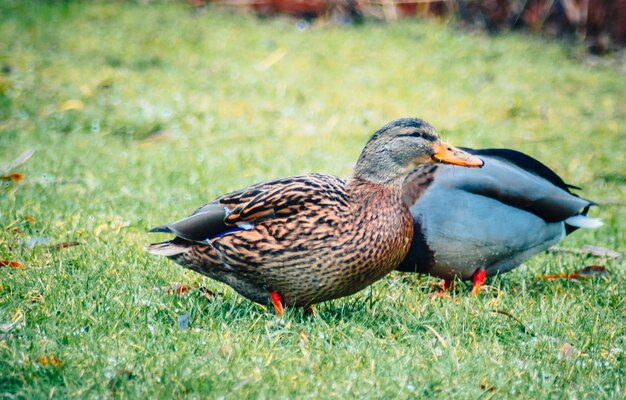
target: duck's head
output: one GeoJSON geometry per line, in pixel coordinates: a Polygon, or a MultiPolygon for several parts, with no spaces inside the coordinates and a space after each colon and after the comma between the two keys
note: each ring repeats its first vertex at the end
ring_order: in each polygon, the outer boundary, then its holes
{"type": "Polygon", "coordinates": [[[482,167],[484,163],[481,159],[441,141],[435,129],[425,121],[415,118],[405,118],[392,121],[381,128],[371,137],[362,152],[355,168],[354,177],[382,184],[390,184],[402,181],[411,170],[418,165],[437,162],[458,165],[466,167],[482,167]]]}

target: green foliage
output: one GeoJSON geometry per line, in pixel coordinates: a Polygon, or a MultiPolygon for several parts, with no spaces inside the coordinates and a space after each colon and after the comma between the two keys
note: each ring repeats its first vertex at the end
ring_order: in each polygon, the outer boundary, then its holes
{"type": "Polygon", "coordinates": [[[480,147],[512,147],[538,157],[594,200],[619,200],[592,212],[607,223],[597,231],[578,231],[561,244],[574,249],[585,243],[625,251],[624,161],[626,81],[616,67],[587,65],[583,49],[512,34],[493,37],[456,31],[433,22],[409,21],[391,25],[367,24],[357,27],[314,26],[299,33],[290,19],[258,20],[246,15],[231,15],[211,8],[201,14],[179,5],[100,4],[71,2],[49,5],[8,2],[0,6],[0,167],[32,148],[34,157],[15,170],[26,175],[20,182],[0,181],[0,259],[24,263],[24,268],[0,267],[0,397],[253,398],[437,397],[612,398],[623,396],[626,365],[626,289],[623,259],[599,260],[576,254],[542,254],[512,273],[490,280],[491,287],[480,297],[469,296],[463,286],[453,299],[428,299],[436,279],[394,274],[358,295],[320,305],[316,318],[292,310],[282,319],[236,295],[231,289],[144,253],[142,245],[156,239],[145,232],[151,227],[185,216],[196,207],[225,192],[278,176],[320,171],[347,177],[367,137],[386,121],[406,115],[427,118],[452,144],[480,147]],[[595,262],[605,265],[610,275],[581,281],[537,280],[543,274],[571,272],[595,262]],[[174,282],[203,286],[219,294],[210,301],[196,289],[180,297],[165,290],[174,282]],[[55,251],[50,244],[78,241],[83,245],[55,251]],[[188,329],[179,328],[179,316],[189,315],[188,329]],[[60,359],[62,364],[43,363],[41,357],[60,359]]]}

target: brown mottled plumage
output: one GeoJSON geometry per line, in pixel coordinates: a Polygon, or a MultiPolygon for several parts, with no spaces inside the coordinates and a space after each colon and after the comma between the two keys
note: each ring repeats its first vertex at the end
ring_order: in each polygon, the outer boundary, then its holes
{"type": "Polygon", "coordinates": [[[304,306],[352,294],[364,288],[393,270],[407,254],[413,232],[413,220],[402,195],[402,183],[409,171],[416,165],[438,161],[469,166],[482,166],[482,161],[448,145],[441,143],[435,130],[424,121],[417,119],[401,119],[389,123],[374,134],[364,149],[357,163],[352,179],[346,181],[333,176],[314,174],[277,179],[228,194],[199,209],[186,219],[151,230],[176,234],[174,240],[148,245],[149,252],[170,257],[174,262],[229,285],[246,298],[259,303],[273,302],[279,313],[283,305],[304,306]]]}

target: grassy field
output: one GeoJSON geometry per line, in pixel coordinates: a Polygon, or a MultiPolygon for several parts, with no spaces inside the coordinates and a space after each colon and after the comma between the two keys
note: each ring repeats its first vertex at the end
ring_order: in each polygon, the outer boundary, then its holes
{"type": "Polygon", "coordinates": [[[582,187],[584,196],[607,204],[592,212],[606,223],[597,231],[578,231],[559,245],[573,250],[586,243],[626,252],[626,81],[623,71],[607,62],[590,66],[581,48],[535,37],[460,32],[438,22],[409,21],[387,26],[371,22],[356,27],[314,26],[298,32],[292,19],[262,20],[212,9],[199,13],[182,6],[148,6],[65,2],[52,6],[5,0],[0,3],[0,169],[31,148],[32,158],[10,172],[24,174],[23,181],[0,181],[0,260],[22,263],[23,268],[0,267],[0,398],[387,398],[626,398],[626,274],[623,261],[562,252],[539,255],[511,273],[488,281],[489,287],[478,297],[470,296],[463,284],[454,298],[429,300],[437,279],[395,273],[355,296],[319,305],[315,318],[291,310],[282,318],[240,297],[229,288],[143,252],[143,245],[163,236],[148,235],[147,228],[178,219],[220,194],[275,177],[318,171],[347,177],[363,145],[376,128],[396,117],[419,116],[431,122],[452,144],[479,147],[513,147],[543,160],[567,181],[582,187]],[[572,272],[593,263],[605,266],[609,274],[585,280],[541,280],[540,275],[572,272]],[[171,293],[177,282],[209,289],[218,294],[212,300],[196,289],[180,295],[171,293]],[[83,245],[59,249],[53,246],[74,241],[83,245]]]}

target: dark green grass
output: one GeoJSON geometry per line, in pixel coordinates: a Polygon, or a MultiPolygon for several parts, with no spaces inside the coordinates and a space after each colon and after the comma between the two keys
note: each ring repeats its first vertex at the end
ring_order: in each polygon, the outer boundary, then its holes
{"type": "Polygon", "coordinates": [[[516,35],[489,36],[460,32],[433,22],[408,21],[389,26],[371,23],[356,27],[315,26],[299,33],[290,19],[262,20],[212,9],[198,14],[182,6],[62,3],[50,6],[4,1],[0,6],[0,164],[8,164],[25,150],[34,149],[36,154],[16,171],[26,174],[24,181],[6,184],[0,193],[0,259],[22,262],[25,268],[0,268],[0,397],[257,398],[435,397],[440,398],[624,398],[626,359],[625,273],[623,259],[607,260],[569,253],[540,254],[512,273],[492,279],[483,295],[472,298],[462,284],[455,298],[438,300],[427,299],[437,281],[433,278],[393,274],[356,296],[319,305],[316,318],[291,310],[280,320],[269,310],[240,298],[230,289],[143,252],[143,244],[162,237],[147,235],[148,228],[182,217],[217,195],[269,178],[318,171],[347,177],[367,137],[386,121],[406,115],[426,118],[453,144],[480,147],[513,147],[540,158],[591,199],[619,201],[592,211],[607,224],[597,231],[578,231],[560,244],[568,249],[590,244],[625,251],[625,78],[616,68],[587,65],[582,48],[516,35]],[[609,275],[580,281],[536,279],[544,274],[572,272],[592,263],[606,266],[609,275]],[[175,282],[203,286],[218,294],[211,302],[195,290],[179,297],[164,289],[175,282]],[[49,238],[50,244],[78,240],[82,245],[55,252],[44,245],[29,247],[28,239],[49,238]],[[42,365],[40,357],[56,357],[63,365],[42,365]],[[82,108],[63,111],[69,100],[80,101],[82,108]],[[181,315],[190,315],[187,330],[178,326],[181,315]],[[567,342],[575,350],[568,357],[561,350],[567,342]]]}

